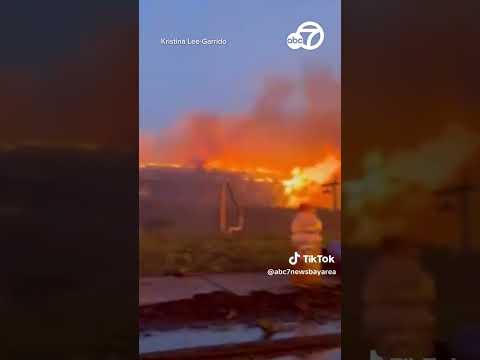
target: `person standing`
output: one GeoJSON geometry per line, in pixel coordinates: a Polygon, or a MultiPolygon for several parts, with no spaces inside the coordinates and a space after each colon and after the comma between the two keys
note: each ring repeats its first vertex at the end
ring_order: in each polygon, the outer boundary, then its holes
{"type": "MultiPolygon", "coordinates": [[[[292,246],[295,252],[301,255],[295,266],[295,270],[314,270],[321,271],[321,263],[306,263],[303,259],[303,255],[311,255],[316,256],[321,255],[322,247],[322,236],[323,224],[316,214],[315,208],[311,204],[305,203],[301,203],[291,225],[291,240],[292,246]]],[[[320,275],[302,274],[293,274],[292,281],[295,286],[304,287],[311,287],[319,284],[321,279],[320,275]]]]}
{"type": "Polygon", "coordinates": [[[371,347],[380,357],[391,358],[405,358],[420,359],[427,358],[433,355],[436,320],[433,311],[436,298],[436,292],[434,280],[430,273],[425,270],[420,260],[420,254],[417,246],[414,242],[395,237],[388,237],[383,240],[379,257],[372,265],[368,273],[363,293],[364,309],[363,319],[365,334],[371,347]]]}

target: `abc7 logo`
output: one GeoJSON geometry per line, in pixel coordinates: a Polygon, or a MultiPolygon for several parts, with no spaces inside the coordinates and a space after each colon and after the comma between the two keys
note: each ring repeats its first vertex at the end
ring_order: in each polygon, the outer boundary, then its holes
{"type": "Polygon", "coordinates": [[[306,21],[299,26],[295,32],[288,35],[287,40],[287,44],[291,49],[296,50],[302,48],[306,50],[312,50],[316,49],[321,46],[324,40],[325,36],[323,28],[317,23],[312,21],[306,21]],[[302,34],[307,33],[308,35],[305,40],[302,34]],[[315,42],[312,40],[316,40],[315,42]]]}

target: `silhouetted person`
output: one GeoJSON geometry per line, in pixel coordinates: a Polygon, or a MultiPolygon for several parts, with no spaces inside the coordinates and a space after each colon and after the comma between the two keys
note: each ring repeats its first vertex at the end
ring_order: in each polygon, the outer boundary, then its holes
{"type": "Polygon", "coordinates": [[[420,359],[427,358],[434,353],[435,318],[432,310],[436,295],[433,278],[424,269],[420,261],[418,248],[412,243],[399,238],[384,238],[379,258],[372,264],[368,274],[363,296],[365,306],[364,313],[364,325],[370,348],[385,359],[396,358],[405,358],[420,359]]]}
{"type": "MultiPolygon", "coordinates": [[[[291,226],[291,240],[294,251],[302,255],[295,267],[296,270],[321,270],[321,263],[305,263],[303,260],[303,255],[312,255],[317,256],[322,253],[322,232],[323,226],[321,221],[316,215],[314,207],[309,204],[304,203],[299,206],[298,211],[293,220],[291,226]]],[[[320,276],[303,274],[304,275],[293,275],[292,280],[295,286],[308,287],[320,283],[320,276]]]]}

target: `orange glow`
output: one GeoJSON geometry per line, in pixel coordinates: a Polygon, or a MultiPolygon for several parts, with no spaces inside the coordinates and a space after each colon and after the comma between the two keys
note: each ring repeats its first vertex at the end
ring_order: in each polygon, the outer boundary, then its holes
{"type": "Polygon", "coordinates": [[[181,168],[186,167],[180,164],[170,163],[160,163],[152,162],[149,162],[145,163],[140,163],[140,165],[139,167],[143,169],[144,168],[181,168]]]}
{"type": "Polygon", "coordinates": [[[329,72],[320,69],[319,71],[310,70],[300,78],[288,78],[281,76],[267,77],[263,89],[249,109],[236,113],[213,113],[188,109],[170,126],[157,133],[145,132],[140,133],[140,162],[144,167],[153,166],[183,167],[207,171],[237,173],[239,178],[258,186],[258,192],[256,187],[245,186],[244,189],[252,189],[252,195],[261,197],[271,190],[274,200],[273,206],[294,207],[305,200],[318,207],[332,207],[332,194],[328,194],[321,185],[340,176],[340,84],[329,72]]]}
{"type": "Polygon", "coordinates": [[[287,206],[292,207],[296,207],[302,202],[309,202],[315,205],[315,198],[321,190],[320,186],[331,179],[340,170],[340,160],[339,160],[333,156],[329,156],[324,161],[320,162],[313,166],[301,168],[302,167],[295,167],[291,173],[291,178],[282,181],[284,188],[284,192],[287,198],[287,206]]]}
{"type": "MultiPolygon", "coordinates": [[[[289,174],[274,170],[261,167],[252,168],[228,167],[223,167],[222,162],[218,160],[211,161],[203,165],[201,168],[206,171],[219,171],[233,173],[237,173],[243,177],[243,181],[275,185],[274,184],[282,185],[283,193],[281,198],[277,199],[277,205],[287,207],[296,207],[302,202],[308,202],[315,206],[329,206],[325,199],[321,198],[322,190],[321,185],[331,180],[339,173],[341,162],[337,157],[331,155],[326,157],[323,161],[311,166],[301,167],[294,167],[289,174]]],[[[159,163],[150,162],[140,164],[140,168],[188,168],[193,169],[193,166],[183,165],[175,163],[159,163]]]]}

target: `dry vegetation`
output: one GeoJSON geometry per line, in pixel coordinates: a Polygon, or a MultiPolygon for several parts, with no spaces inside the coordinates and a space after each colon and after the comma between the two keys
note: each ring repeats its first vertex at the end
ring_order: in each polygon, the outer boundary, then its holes
{"type": "Polygon", "coordinates": [[[158,231],[140,232],[140,275],[157,275],[177,273],[206,272],[223,272],[264,271],[269,268],[282,267],[288,267],[288,260],[292,252],[288,237],[282,238],[278,236],[266,234],[262,236],[248,237],[244,236],[224,237],[218,235],[202,235],[175,234],[158,231]]]}

